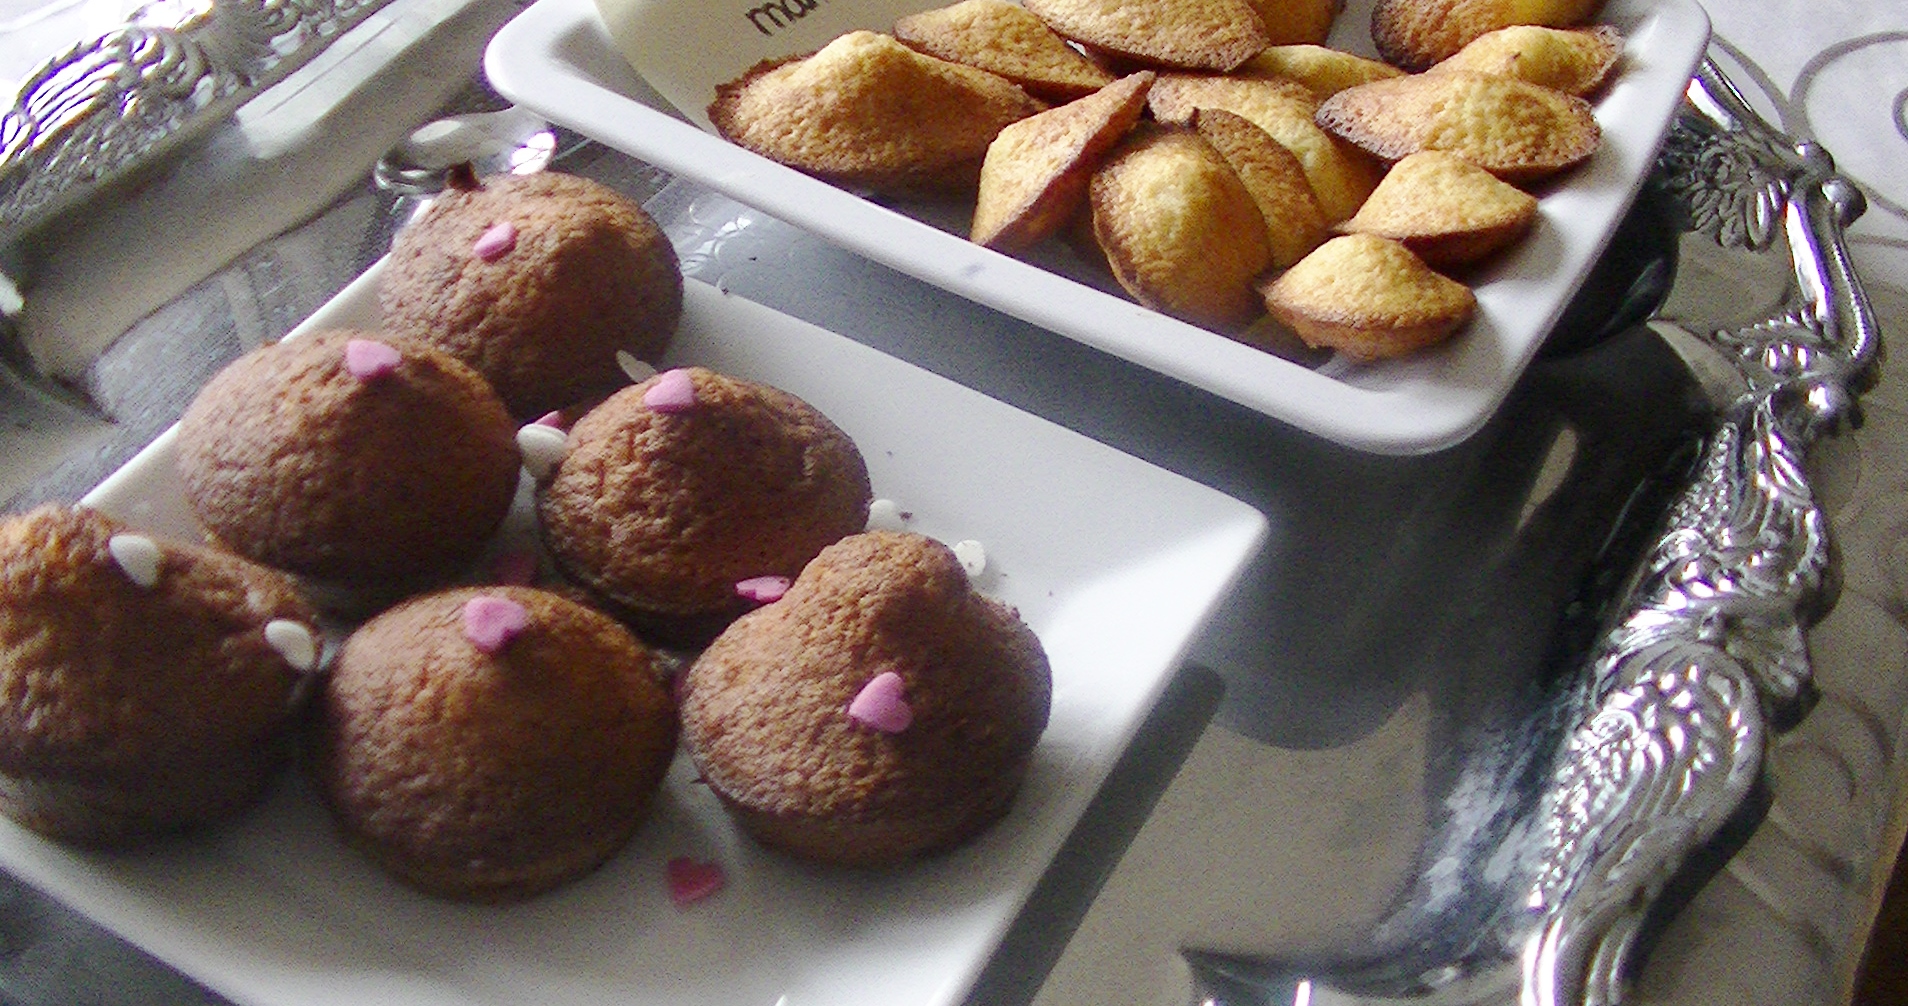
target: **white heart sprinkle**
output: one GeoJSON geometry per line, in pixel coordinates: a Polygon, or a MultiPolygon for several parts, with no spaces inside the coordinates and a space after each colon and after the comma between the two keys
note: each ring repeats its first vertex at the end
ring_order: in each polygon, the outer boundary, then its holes
{"type": "Polygon", "coordinates": [[[316,666],[318,655],[318,646],[316,638],[309,628],[298,622],[287,619],[273,619],[264,626],[264,635],[267,642],[290,666],[301,672],[308,672],[316,666]]]}
{"type": "Polygon", "coordinates": [[[634,383],[641,383],[656,375],[657,371],[654,367],[625,350],[617,350],[614,356],[619,367],[630,379],[634,383]]]}
{"type": "Polygon", "coordinates": [[[564,431],[548,425],[533,423],[520,428],[516,436],[524,467],[535,480],[544,481],[561,462],[567,453],[567,435],[564,431]]]}
{"type": "Polygon", "coordinates": [[[161,554],[160,547],[151,539],[139,534],[122,533],[111,536],[107,547],[115,562],[130,580],[142,588],[150,588],[157,584],[161,554]]]}
{"type": "Polygon", "coordinates": [[[882,530],[897,531],[904,530],[906,517],[895,501],[879,497],[870,504],[867,525],[867,530],[882,530]]]}
{"type": "Polygon", "coordinates": [[[976,540],[966,539],[956,543],[951,547],[954,554],[970,578],[977,577],[986,569],[987,561],[986,551],[982,543],[976,540]]]}

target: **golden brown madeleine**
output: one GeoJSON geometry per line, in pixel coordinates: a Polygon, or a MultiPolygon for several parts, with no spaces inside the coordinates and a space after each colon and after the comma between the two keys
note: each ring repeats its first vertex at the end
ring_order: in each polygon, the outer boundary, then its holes
{"type": "Polygon", "coordinates": [[[1251,0],[1266,27],[1272,45],[1321,44],[1327,40],[1341,0],[1251,0]]]}
{"type": "Polygon", "coordinates": [[[1196,108],[1219,108],[1236,113],[1260,127],[1297,156],[1328,220],[1334,223],[1350,216],[1376,185],[1383,172],[1382,166],[1358,147],[1326,131],[1313,119],[1320,103],[1306,86],[1282,79],[1170,73],[1161,75],[1147,95],[1150,110],[1160,122],[1189,123],[1196,108]]]}
{"type": "Polygon", "coordinates": [[[1430,68],[1430,72],[1462,70],[1513,77],[1580,96],[1588,95],[1600,87],[1622,54],[1623,38],[1611,25],[1597,25],[1578,29],[1565,29],[1536,26],[1513,26],[1493,31],[1475,40],[1454,55],[1430,68]]]}
{"type": "Polygon", "coordinates": [[[1601,6],[1603,0],[1378,0],[1371,17],[1371,35],[1379,53],[1386,61],[1410,71],[1421,71],[1452,55],[1479,36],[1496,29],[1521,24],[1568,28],[1588,21],[1601,6]]]}
{"type": "Polygon", "coordinates": [[[235,556],[134,531],[93,510],[48,505],[0,520],[0,813],[54,839],[92,846],[120,846],[226,817],[251,805],[290,756],[303,676],[317,669],[321,645],[315,614],[288,576],[235,556]]]}
{"type": "Polygon", "coordinates": [[[1321,103],[1316,116],[1319,125],[1379,157],[1393,162],[1419,150],[1434,149],[1452,153],[1507,181],[1522,183],[1547,177],[1588,159],[1602,139],[1591,105],[1582,98],[1513,78],[1454,70],[1379,81],[1344,90],[1321,103]]]}
{"type": "Polygon", "coordinates": [[[1302,84],[1320,100],[1346,88],[1371,81],[1401,76],[1404,72],[1384,62],[1364,58],[1351,53],[1310,44],[1293,44],[1268,48],[1233,71],[1235,75],[1278,78],[1302,84]]]}
{"type": "Polygon", "coordinates": [[[1088,180],[1100,157],[1131,130],[1145,108],[1145,93],[1155,75],[1149,70],[1120,79],[1094,94],[1006,126],[990,147],[983,167],[971,234],[973,241],[1009,253],[1022,250],[1058,231],[1085,203],[1088,180]]]}
{"type": "Polygon", "coordinates": [[[1182,126],[1135,130],[1094,174],[1089,189],[1093,233],[1120,285],[1142,304],[1187,321],[1220,331],[1232,331],[1250,322],[1263,311],[1252,282],[1272,263],[1264,220],[1245,185],[1216,149],[1194,131],[1182,126]]]}
{"type": "Polygon", "coordinates": [[[1272,37],[1250,0],[1027,0],[1026,7],[1062,36],[1117,57],[1160,68],[1230,70],[1272,43],[1272,37]]]}
{"type": "Polygon", "coordinates": [[[973,190],[986,149],[1002,127],[1046,107],[1016,85],[995,74],[916,52],[889,36],[867,31],[846,33],[809,57],[760,64],[736,81],[721,85],[707,113],[721,136],[764,156],[847,188],[893,194],[973,190]]]}
{"type": "Polygon", "coordinates": [[[1475,297],[1468,288],[1433,271],[1400,243],[1371,235],[1355,234],[1333,238],[1264,287],[1265,303],[1272,316],[1295,331],[1309,345],[1331,348],[1357,359],[1368,360],[1405,355],[1445,340],[1467,323],[1475,312],[1475,297]]]}
{"type": "Polygon", "coordinates": [[[992,72],[1018,84],[1030,94],[1050,102],[1067,102],[1090,94],[1113,81],[1115,75],[1086,58],[1023,6],[1003,0],[963,0],[955,4],[904,17],[895,22],[893,33],[897,40],[928,55],[992,72]]]}
{"type": "Polygon", "coordinates": [[[1326,238],[1329,227],[1297,157],[1257,126],[1242,117],[1222,109],[1200,109],[1194,115],[1194,127],[1229,163],[1244,183],[1264,217],[1272,255],[1271,266],[1279,270],[1296,263],[1326,238]]]}
{"type": "Polygon", "coordinates": [[[1537,215],[1538,199],[1454,155],[1439,151],[1420,151],[1397,162],[1357,214],[1340,226],[1344,232],[1372,234],[1398,240],[1435,269],[1473,263],[1511,244],[1527,233],[1537,215]]]}
{"type": "Polygon", "coordinates": [[[704,651],[681,680],[682,739],[707,785],[746,831],[765,844],[810,859],[852,866],[884,866],[945,849],[975,836],[1010,809],[1049,718],[1053,676],[1041,642],[1011,608],[977,592],[948,547],[916,533],[876,531],[851,536],[821,553],[780,599],[741,618],[704,651]]]}
{"type": "Polygon", "coordinates": [[[656,656],[611,618],[552,593],[522,586],[456,589],[412,598],[365,623],[345,642],[319,696],[309,737],[309,775],[349,842],[404,882],[434,895],[483,902],[511,901],[551,889],[592,870],[620,850],[644,820],[675,751],[677,725],[664,671],[656,656]]]}

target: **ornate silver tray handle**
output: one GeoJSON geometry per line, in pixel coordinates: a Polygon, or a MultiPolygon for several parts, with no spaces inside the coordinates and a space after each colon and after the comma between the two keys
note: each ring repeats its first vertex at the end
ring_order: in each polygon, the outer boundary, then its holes
{"type": "Polygon", "coordinates": [[[24,81],[12,107],[0,116],[0,239],[12,240],[95,192],[101,187],[189,139],[249,98],[317,55],[326,43],[389,0],[158,0],[135,13],[126,24],[49,61],[24,81]]]}
{"type": "Polygon", "coordinates": [[[1811,680],[1804,630],[1831,602],[1828,524],[1808,484],[1803,462],[1812,443],[1859,420],[1858,395],[1871,384],[1881,347],[1876,321],[1851,265],[1842,231],[1866,208],[1862,196],[1818,145],[1792,142],[1760,120],[1713,64],[1705,63],[1689,87],[1687,105],[1660,160],[1660,175],[1688,213],[1687,226],[1726,245],[1760,252],[1784,236],[1794,268],[1794,292],[1774,316],[1737,329],[1695,334],[1659,321],[1655,327],[1680,352],[1713,354],[1712,397],[1727,398],[1691,485],[1669,512],[1667,530],[1644,562],[1620,620],[1591,659],[1586,709],[1562,752],[1540,819],[1548,822],[1530,907],[1544,919],[1524,953],[1525,1001],[1543,1004],[1619,1002],[1636,933],[1664,884],[1742,806],[1761,768],[1770,726],[1801,714],[1811,680]]]}
{"type": "Polygon", "coordinates": [[[1833,603],[1827,519],[1817,506],[1803,466],[1812,443],[1859,421],[1859,395],[1870,386],[1881,347],[1876,321],[1851,265],[1842,232],[1866,207],[1860,193],[1819,146],[1791,141],[1760,119],[1715,65],[1706,61],[1693,80],[1654,174],[1683,213],[1682,227],[1734,249],[1775,254],[1778,237],[1786,244],[1794,275],[1789,295],[1772,316],[1732,329],[1695,333],[1660,318],[1649,324],[1687,363],[1715,407],[1716,421],[1689,476],[1589,656],[1560,683],[1535,735],[1546,741],[1526,819],[1485,867],[1460,866],[1497,906],[1479,915],[1478,932],[1437,944],[1401,944],[1392,959],[1309,966],[1187,949],[1198,1001],[1207,1006],[1356,1001],[1521,1002],[1529,1006],[1605,1006],[1623,1001],[1639,943],[1668,886],[1745,809],[1762,771],[1770,733],[1805,713],[1812,679],[1803,631],[1833,603]]]}

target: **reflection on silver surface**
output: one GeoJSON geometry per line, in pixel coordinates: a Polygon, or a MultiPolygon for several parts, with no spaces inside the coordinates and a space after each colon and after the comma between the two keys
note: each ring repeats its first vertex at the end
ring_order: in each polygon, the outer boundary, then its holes
{"type": "Polygon", "coordinates": [[[389,0],[160,0],[137,11],[125,25],[49,61],[24,81],[12,107],[0,117],[0,235],[10,238],[26,232],[120,176],[194,136],[255,93],[305,63],[345,29],[383,6],[389,0]]]}
{"type": "Polygon", "coordinates": [[[1652,325],[1692,366],[1719,417],[1655,544],[1648,550],[1611,624],[1580,671],[1566,676],[1550,700],[1496,745],[1480,744],[1449,797],[1473,805],[1451,812],[1450,841],[1428,843],[1422,876],[1391,922],[1390,952],[1364,964],[1298,964],[1189,950],[1197,1001],[1211,1005],[1336,1000],[1349,996],[1451,1001],[1501,1000],[1513,985],[1531,1006],[1622,1002],[1637,952],[1669,885],[1750,806],[1771,730],[1805,713],[1811,678],[1803,630],[1831,604],[1828,530],[1802,466],[1812,444],[1857,419],[1857,397],[1870,385],[1880,346],[1876,323],[1849,260],[1842,232],[1864,209],[1860,195],[1819,147],[1789,141],[1755,116],[1713,64],[1703,65],[1656,172],[1685,215],[1684,225],[1730,248],[1762,253],[1783,238],[1794,268],[1794,291],[1771,318],[1715,332],[1693,332],[1659,321],[1652,325]],[[1424,937],[1426,920],[1449,923],[1464,902],[1470,933],[1424,937]],[[1519,815],[1519,778],[1534,788],[1526,821],[1499,826],[1495,819],[1519,815]],[[1466,847],[1466,830],[1494,836],[1466,847]]]}

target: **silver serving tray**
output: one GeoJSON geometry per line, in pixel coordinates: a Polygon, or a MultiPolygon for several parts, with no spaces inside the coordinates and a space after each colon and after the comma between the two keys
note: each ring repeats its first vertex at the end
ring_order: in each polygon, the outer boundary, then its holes
{"type": "MultiPolygon", "coordinates": [[[[1751,324],[1695,333],[1660,322],[1653,329],[1702,376],[1715,419],[1688,471],[1676,477],[1668,506],[1642,507],[1652,528],[1588,646],[1576,648],[1513,714],[1473,719],[1454,735],[1440,795],[1467,791],[1477,799],[1433,824],[1419,852],[1422,868],[1361,954],[1270,955],[1212,944],[1184,951],[1205,1003],[1246,1003],[1337,989],[1344,996],[1460,1000],[1506,991],[1534,1003],[1617,1002],[1653,921],[1674,903],[1677,882],[1727,852],[1733,824],[1755,816],[1753,793],[1772,731],[1805,713],[1810,676],[1802,632],[1828,603],[1829,542],[1802,465],[1809,448],[1850,421],[1880,350],[1875,321],[1844,248],[1843,230],[1862,210],[1861,198],[1820,148],[1784,137],[1753,114],[1713,64],[1705,64],[1693,81],[1656,175],[1691,229],[1748,254],[1784,256],[1794,274],[1794,292],[1775,314],[1751,324]],[[1434,890],[1433,877],[1462,877],[1465,896],[1452,901],[1434,890]]],[[[8,230],[26,227],[184,138],[210,105],[152,119],[151,132],[102,142],[99,104],[76,109],[69,128],[50,130],[15,111],[4,131],[9,165],[30,149],[36,171],[0,170],[17,194],[27,177],[60,190],[50,197],[8,195],[8,230]]],[[[1278,715],[1260,702],[1266,687],[1213,661],[1232,688],[1220,717],[1241,730],[1267,732],[1278,715]]],[[[116,96],[122,108],[177,100],[177,74],[144,74],[116,96]]],[[[1012,384],[985,389],[1012,399],[1012,384]]]]}

